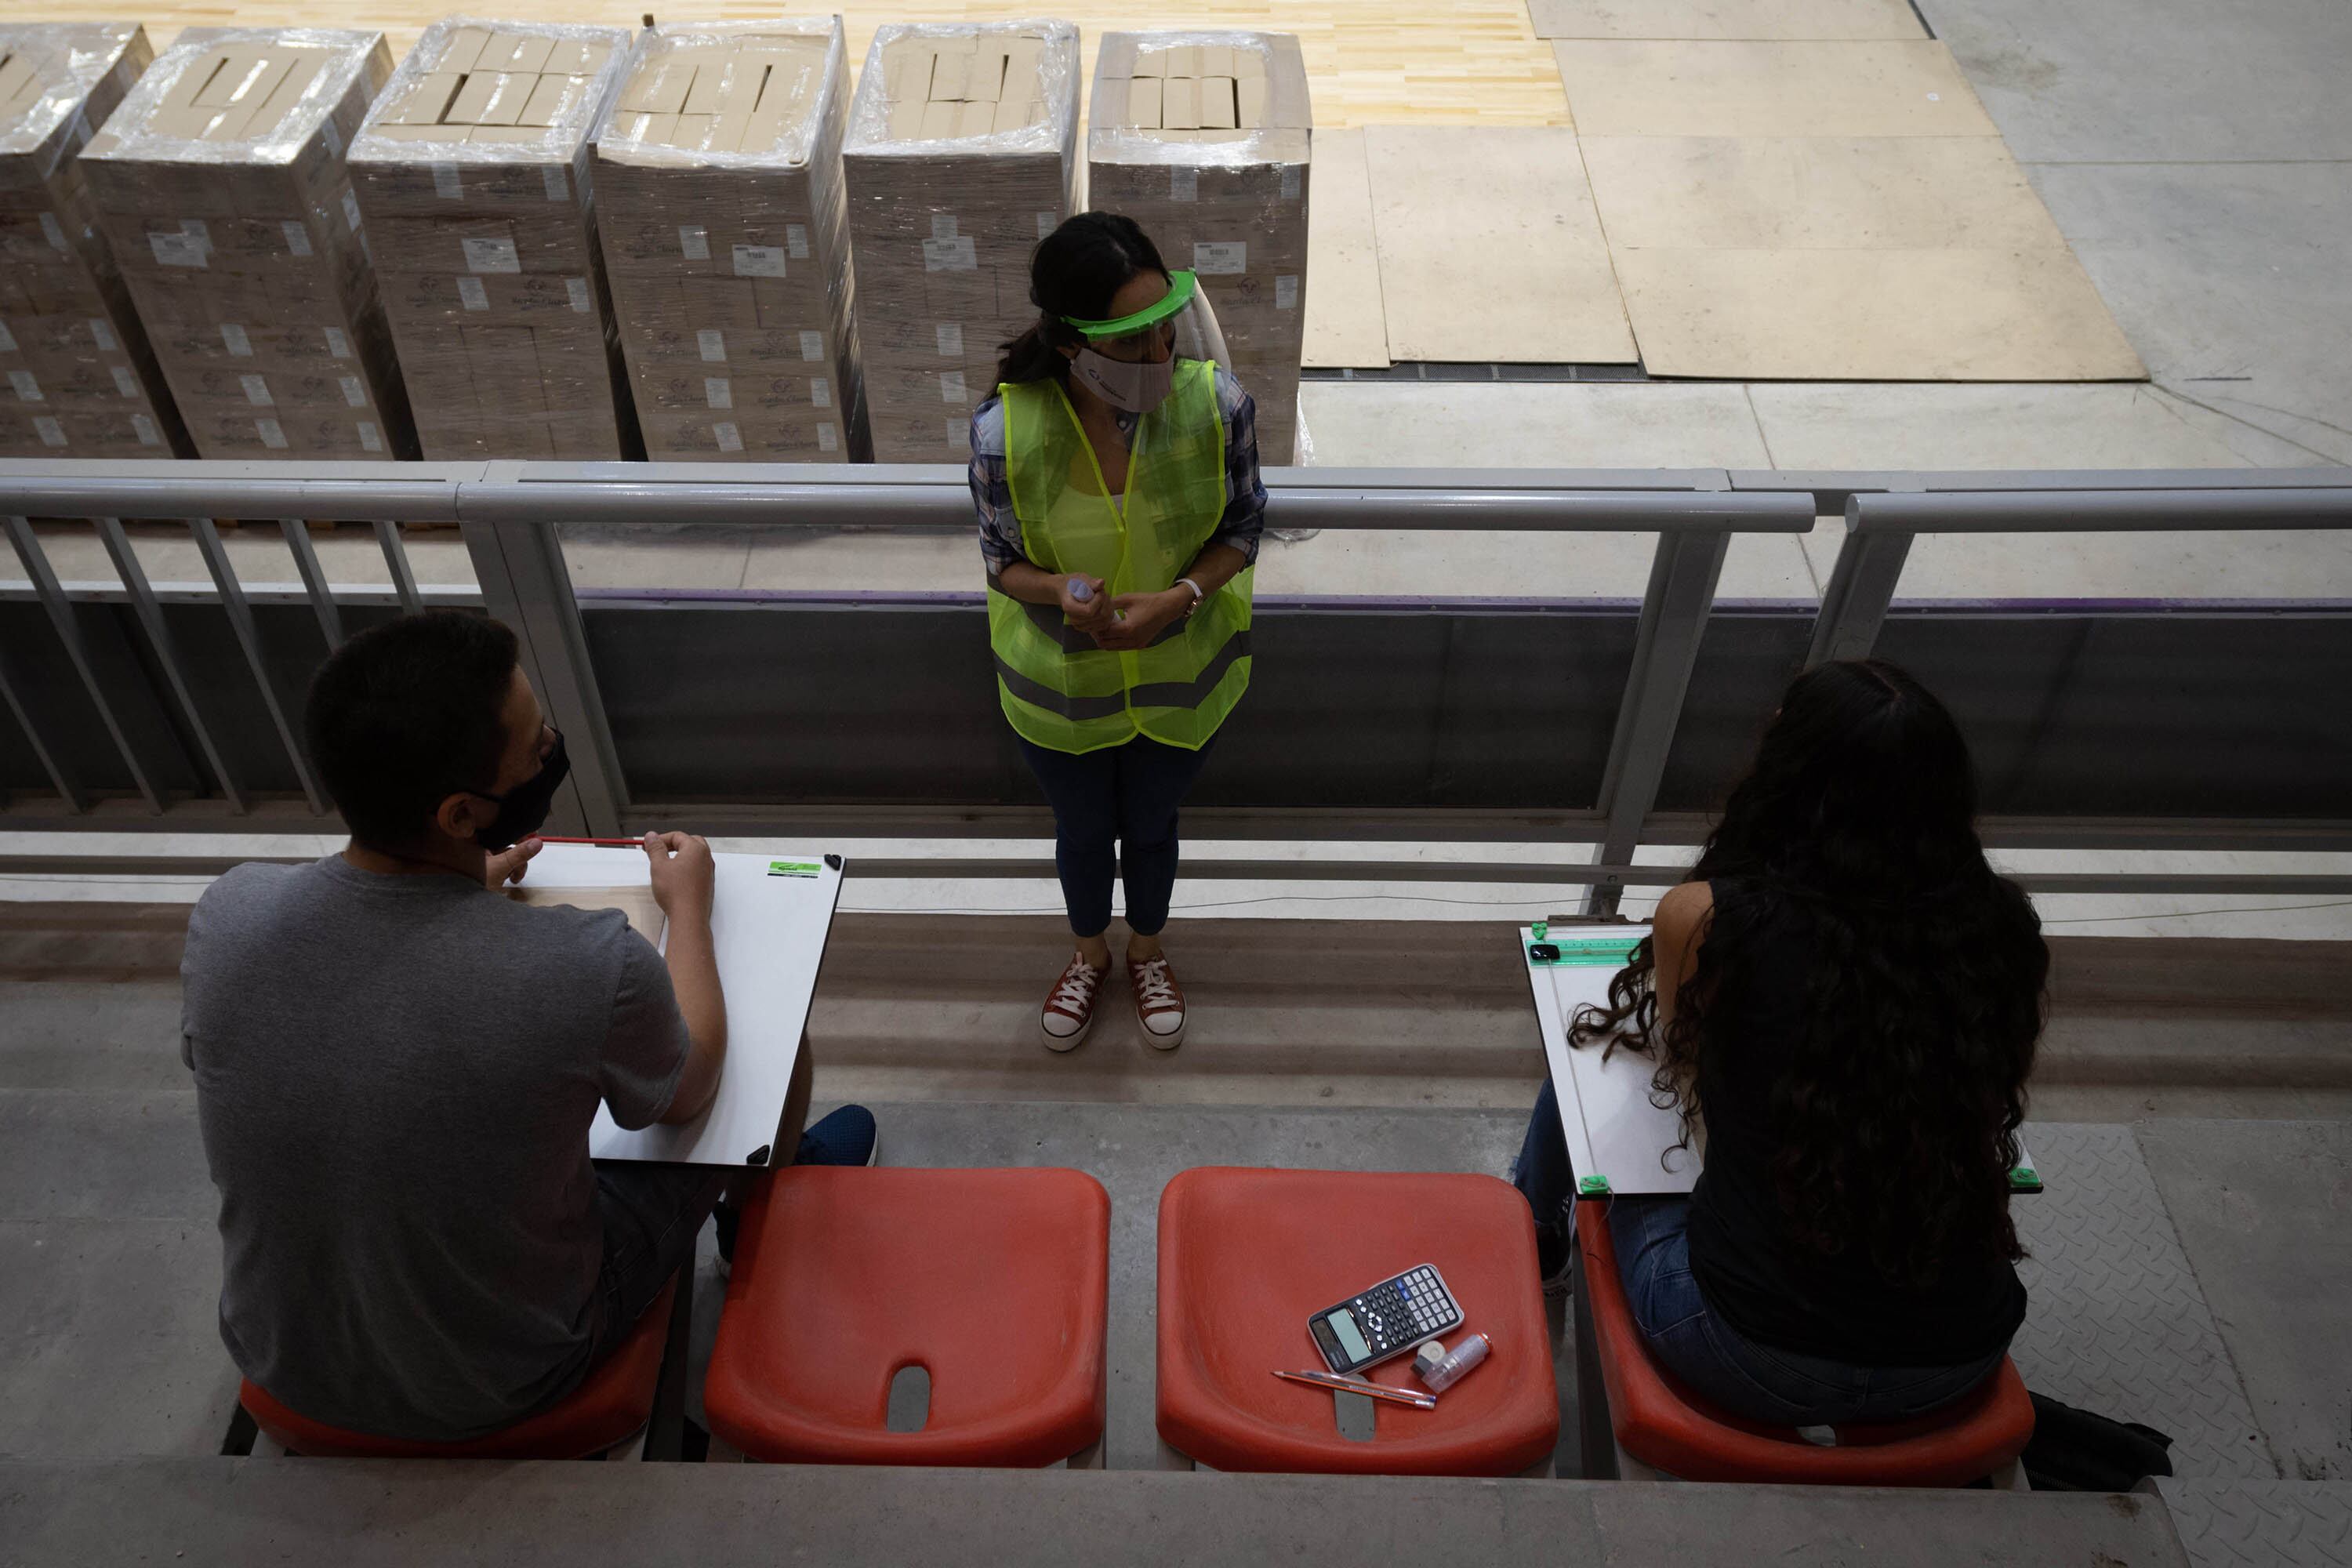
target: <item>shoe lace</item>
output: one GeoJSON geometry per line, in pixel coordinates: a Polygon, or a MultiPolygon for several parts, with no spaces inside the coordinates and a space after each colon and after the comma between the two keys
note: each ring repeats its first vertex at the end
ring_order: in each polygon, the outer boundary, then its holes
{"type": "Polygon", "coordinates": [[[1139,1003],[1146,1008],[1180,1005],[1171,974],[1168,962],[1163,958],[1141,962],[1136,966],[1137,988],[1139,1003]]]}
{"type": "Polygon", "coordinates": [[[1065,972],[1051,999],[1052,1004],[1065,1005],[1075,1010],[1083,1011],[1089,1005],[1103,973],[1079,962],[1074,962],[1065,972]]]}

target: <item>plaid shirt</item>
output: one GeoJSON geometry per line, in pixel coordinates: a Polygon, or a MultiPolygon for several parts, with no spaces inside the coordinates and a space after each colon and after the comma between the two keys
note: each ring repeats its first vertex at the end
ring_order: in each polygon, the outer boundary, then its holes
{"type": "MultiPolygon", "coordinates": [[[[1222,367],[1214,374],[1214,385],[1226,434],[1226,505],[1210,544],[1229,544],[1241,551],[1249,563],[1256,561],[1263,530],[1266,495],[1260,477],[1253,397],[1222,367]]],[[[1007,472],[1003,415],[1000,397],[992,395],[974,410],[971,428],[970,487],[979,521],[981,547],[991,580],[1008,566],[1026,559],[1021,544],[1021,525],[1013,511],[1007,472]]],[[[1139,416],[1119,415],[1121,431],[1130,433],[1139,416]]]]}

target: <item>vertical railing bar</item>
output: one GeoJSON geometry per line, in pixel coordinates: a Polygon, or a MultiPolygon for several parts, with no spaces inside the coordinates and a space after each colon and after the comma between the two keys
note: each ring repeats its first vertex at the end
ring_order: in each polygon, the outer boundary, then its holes
{"type": "Polygon", "coordinates": [[[416,615],[424,609],[424,602],[412,565],[407,557],[400,524],[394,521],[380,520],[373,524],[378,542],[391,574],[392,581],[404,615],[416,615]]]}
{"type": "Polygon", "coordinates": [[[87,813],[90,800],[64,758],[48,744],[21,693],[29,689],[4,647],[0,647],[0,700],[5,700],[60,796],[74,814],[87,813]]]}
{"type": "Polygon", "coordinates": [[[1879,529],[1864,532],[1857,525],[1866,497],[1855,496],[1847,502],[1847,535],[1843,542],[1823,595],[1806,658],[1807,668],[1833,659],[1866,658],[1872,652],[1887,614],[1915,536],[1911,531],[1879,529]]]}
{"type": "MultiPolygon", "coordinates": [[[[1726,530],[1661,533],[1637,644],[1598,805],[1605,821],[1595,864],[1629,864],[1639,843],[1641,829],[1655,802],[1731,536],[1726,530]]],[[[1598,916],[1616,912],[1622,887],[1613,880],[1595,883],[1588,895],[1585,912],[1598,916]]]]}
{"type": "Polygon", "coordinates": [[[256,681],[259,694],[313,812],[324,815],[327,805],[271,675],[254,616],[212,519],[200,517],[186,520],[221,598],[222,605],[256,681]]]}
{"type": "Polygon", "coordinates": [[[107,694],[73,607],[26,517],[10,514],[5,521],[7,531],[72,667],[138,789],[154,814],[161,815],[165,809],[164,798],[131,740],[107,694]]]}
{"type": "Polygon", "coordinates": [[[341,645],[344,636],[338,607],[334,603],[331,589],[311,541],[306,521],[299,519],[282,519],[280,526],[331,654],[341,645]]]}
{"type": "Polygon", "coordinates": [[[180,648],[120,519],[103,516],[95,521],[102,541],[171,689],[234,814],[247,815],[250,808],[248,800],[194,697],[180,648]]]}

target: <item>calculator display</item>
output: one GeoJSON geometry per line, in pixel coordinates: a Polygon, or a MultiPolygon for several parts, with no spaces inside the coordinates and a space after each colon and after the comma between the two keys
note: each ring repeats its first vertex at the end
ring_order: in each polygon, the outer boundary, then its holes
{"type": "Polygon", "coordinates": [[[1370,1355],[1370,1348],[1356,1322],[1352,1313],[1342,1310],[1328,1314],[1327,1321],[1334,1330],[1350,1362],[1360,1362],[1370,1355]]]}

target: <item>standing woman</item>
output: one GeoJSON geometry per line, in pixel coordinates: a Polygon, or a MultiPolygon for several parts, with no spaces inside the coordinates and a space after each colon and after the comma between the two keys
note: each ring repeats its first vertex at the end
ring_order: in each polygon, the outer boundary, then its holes
{"type": "Polygon", "coordinates": [[[1056,863],[1076,948],[1040,1013],[1043,1044],[1066,1052],[1086,1037],[1112,959],[1108,939],[1117,848],[1123,856],[1128,969],[1146,1040],[1171,1050],[1185,1034],[1186,1005],[1161,942],[1177,871],[1179,807],[1250,678],[1251,580],[1264,514],[1252,399],[1213,359],[1223,343],[1192,273],[1168,271],[1153,242],[1127,216],[1088,212],[1073,217],[1035,247],[1030,289],[1039,320],[1003,350],[996,393],[973,414],[970,478],[987,567],[992,642],[1002,707],[1056,816],[1056,863]]]}

